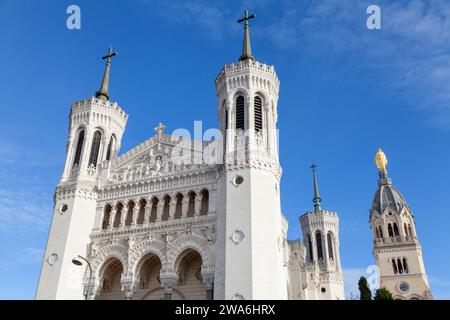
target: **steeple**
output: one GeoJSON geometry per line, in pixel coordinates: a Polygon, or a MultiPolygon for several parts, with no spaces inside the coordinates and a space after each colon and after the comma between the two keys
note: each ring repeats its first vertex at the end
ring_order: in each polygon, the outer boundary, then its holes
{"type": "Polygon", "coordinates": [[[109,92],[108,94],[109,82],[110,69],[111,61],[111,57],[116,56],[118,53],[112,50],[112,48],[109,48],[109,52],[106,56],[102,57],[103,60],[107,59],[107,61],[100,89],[97,93],[96,91],[96,97],[103,100],[109,100],[109,92]]]}
{"type": "Polygon", "coordinates": [[[243,46],[242,53],[239,59],[241,61],[247,60],[249,59],[254,61],[256,59],[252,56],[251,47],[250,37],[249,26],[249,20],[256,17],[255,13],[249,16],[248,14],[248,10],[245,10],[244,15],[244,17],[238,20],[238,24],[245,21],[244,26],[244,33],[243,46]]]}
{"type": "Polygon", "coordinates": [[[313,200],[314,206],[314,211],[317,212],[322,211],[321,203],[321,199],[319,193],[318,185],[316,175],[316,170],[317,166],[314,164],[312,164],[311,168],[313,173],[314,191],[314,196],[313,200]]]}

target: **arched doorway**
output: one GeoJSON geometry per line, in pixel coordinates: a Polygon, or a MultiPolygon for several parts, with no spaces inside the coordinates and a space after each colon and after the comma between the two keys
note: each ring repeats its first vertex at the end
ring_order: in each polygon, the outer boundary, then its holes
{"type": "MultiPolygon", "coordinates": [[[[188,300],[194,300],[192,299],[202,300],[206,299],[206,288],[202,282],[201,270],[202,264],[202,259],[199,253],[192,249],[185,250],[177,257],[175,265],[176,271],[179,277],[179,284],[177,288],[178,294],[188,300]]],[[[177,294],[174,292],[172,299],[177,299],[177,294]]]]}
{"type": "Polygon", "coordinates": [[[98,300],[120,300],[124,299],[124,295],[121,289],[121,279],[123,271],[123,266],[119,259],[115,258],[109,258],[103,265],[101,269],[99,274],[102,287],[100,294],[95,298],[98,300]]]}

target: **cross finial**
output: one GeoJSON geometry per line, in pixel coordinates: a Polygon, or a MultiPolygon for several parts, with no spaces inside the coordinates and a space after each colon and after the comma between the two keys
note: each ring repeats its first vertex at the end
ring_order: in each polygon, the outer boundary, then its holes
{"type": "Polygon", "coordinates": [[[158,136],[158,138],[161,138],[162,134],[166,128],[166,126],[162,123],[160,122],[158,126],[153,129],[157,132],[158,136]]]}
{"type": "Polygon", "coordinates": [[[317,166],[314,164],[312,164],[311,167],[313,173],[314,191],[314,196],[313,200],[314,206],[314,210],[315,212],[322,211],[321,204],[321,199],[319,193],[318,185],[316,175],[317,166]]]}
{"type": "Polygon", "coordinates": [[[107,61],[100,89],[96,94],[96,97],[103,100],[109,100],[109,95],[108,91],[109,87],[109,76],[110,72],[111,58],[119,54],[110,47],[107,55],[102,57],[103,60],[107,59],[107,61]]]}
{"type": "Polygon", "coordinates": [[[249,26],[249,20],[257,17],[256,16],[255,14],[248,15],[248,10],[245,10],[243,18],[238,19],[238,23],[245,22],[244,25],[244,36],[242,53],[239,60],[245,60],[250,59],[254,61],[255,60],[253,56],[252,56],[250,39],[249,26]]]}

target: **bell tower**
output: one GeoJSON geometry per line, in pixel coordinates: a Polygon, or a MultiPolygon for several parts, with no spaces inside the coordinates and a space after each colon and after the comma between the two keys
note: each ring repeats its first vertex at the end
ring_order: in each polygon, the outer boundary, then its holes
{"type": "Polygon", "coordinates": [[[305,295],[307,300],[344,300],[344,280],[341,266],[339,244],[339,218],[336,212],[328,211],[322,208],[316,174],[316,165],[312,164],[311,168],[313,173],[314,195],[313,201],[314,205],[314,210],[301,215],[300,220],[306,251],[306,261],[304,269],[306,281],[305,295]]]}
{"type": "Polygon", "coordinates": [[[249,20],[255,18],[254,14],[250,15],[245,10],[245,16],[237,22],[244,22],[244,37],[242,53],[237,62],[225,65],[216,79],[220,129],[223,133],[223,163],[218,184],[218,199],[215,282],[215,299],[287,299],[287,271],[283,264],[283,218],[280,207],[279,187],[281,175],[281,170],[278,159],[277,133],[276,128],[279,81],[273,66],[259,62],[253,57],[250,43],[249,20]]]}
{"type": "Polygon", "coordinates": [[[374,242],[374,248],[373,252],[380,271],[380,286],[389,290],[392,294],[394,299],[432,299],[428,281],[422,256],[422,250],[416,232],[413,213],[402,194],[393,186],[387,172],[387,158],[380,148],[375,157],[375,162],[379,171],[378,188],[374,196],[370,213],[370,221],[374,242]]]}
{"type": "Polygon", "coordinates": [[[128,116],[117,103],[110,102],[108,93],[111,58],[117,54],[110,49],[107,55],[102,58],[107,61],[100,89],[95,96],[88,99],[75,102],[71,107],[68,139],[66,147],[66,158],[61,179],[55,191],[53,216],[35,299],[83,299],[83,278],[85,270],[72,264],[72,259],[80,255],[85,255],[89,240],[89,236],[94,224],[97,196],[95,188],[101,167],[108,166],[110,160],[117,156],[128,116]]]}

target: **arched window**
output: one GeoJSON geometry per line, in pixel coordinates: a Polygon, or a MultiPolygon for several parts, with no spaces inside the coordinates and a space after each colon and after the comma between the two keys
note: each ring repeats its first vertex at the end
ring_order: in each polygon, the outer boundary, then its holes
{"type": "Polygon", "coordinates": [[[238,96],[236,99],[236,130],[240,129],[245,130],[245,101],[243,96],[238,96]]]}
{"type": "Polygon", "coordinates": [[[127,211],[125,219],[125,226],[131,226],[132,222],[133,222],[133,218],[134,208],[136,204],[132,201],[129,201],[127,207],[128,210],[127,211]]]}
{"type": "Polygon", "coordinates": [[[102,229],[107,229],[109,226],[110,217],[112,208],[111,209],[111,204],[110,206],[109,204],[105,206],[103,218],[102,225],[102,229]]]}
{"type": "Polygon", "coordinates": [[[392,226],[389,222],[388,227],[388,231],[389,237],[393,237],[394,236],[392,226]]]}
{"type": "Polygon", "coordinates": [[[404,270],[402,265],[402,261],[399,259],[397,259],[397,265],[399,274],[403,274],[404,270]]]}
{"type": "Polygon", "coordinates": [[[323,260],[323,246],[321,234],[319,231],[316,234],[316,238],[317,252],[318,260],[323,260]]]}
{"type": "Polygon", "coordinates": [[[79,165],[81,158],[81,154],[83,146],[84,140],[85,131],[83,130],[79,133],[78,138],[77,145],[74,159],[73,166],[78,165],[79,165]]]}
{"type": "Polygon", "coordinates": [[[328,232],[327,237],[328,251],[330,260],[332,260],[334,259],[333,242],[333,238],[331,232],[328,232]]]}
{"type": "Polygon", "coordinates": [[[394,223],[394,234],[397,238],[399,235],[399,229],[396,223],[394,223]]]}
{"type": "Polygon", "coordinates": [[[408,264],[406,262],[406,258],[403,258],[403,270],[405,273],[409,273],[408,264]]]}
{"type": "Polygon", "coordinates": [[[403,258],[403,269],[405,274],[408,274],[409,272],[407,263],[406,258],[403,258]]]}
{"type": "Polygon", "coordinates": [[[157,218],[157,208],[159,200],[157,197],[152,197],[151,202],[148,204],[151,205],[151,209],[150,213],[149,222],[155,222],[157,218]]]}
{"type": "Polygon", "coordinates": [[[114,143],[114,138],[111,136],[108,146],[107,150],[106,159],[107,160],[109,161],[111,158],[113,145],[114,143]]]}
{"type": "Polygon", "coordinates": [[[161,219],[162,220],[164,221],[169,219],[170,211],[170,207],[171,197],[168,195],[166,195],[163,200],[164,202],[163,211],[161,219]]]}
{"type": "Polygon", "coordinates": [[[263,126],[262,106],[262,102],[261,97],[257,96],[254,99],[254,112],[255,120],[254,118],[255,124],[255,131],[258,132],[262,130],[263,126]]]}
{"type": "Polygon", "coordinates": [[[396,274],[398,273],[398,270],[396,264],[395,259],[392,259],[392,263],[393,273],[396,274]]]}
{"type": "Polygon", "coordinates": [[[209,194],[208,190],[204,189],[203,189],[201,193],[202,197],[201,207],[200,210],[200,214],[202,215],[206,215],[209,211],[209,194]]]}
{"type": "Polygon", "coordinates": [[[139,209],[138,213],[137,224],[144,224],[145,216],[145,212],[147,204],[148,205],[145,199],[141,199],[139,202],[139,209]]]}
{"type": "Polygon", "coordinates": [[[379,232],[380,238],[383,238],[383,234],[381,226],[379,226],[379,232]]]}
{"type": "Polygon", "coordinates": [[[314,259],[313,258],[313,249],[312,244],[311,237],[308,233],[307,236],[308,245],[309,255],[309,260],[311,263],[314,259]]]}
{"type": "Polygon", "coordinates": [[[188,209],[187,213],[187,217],[193,217],[195,212],[195,203],[196,193],[192,191],[190,191],[188,195],[189,195],[188,209]]]}
{"type": "Polygon", "coordinates": [[[98,164],[97,163],[99,152],[101,141],[101,135],[100,131],[96,131],[94,134],[94,136],[92,142],[91,150],[89,160],[88,166],[93,165],[94,167],[98,164]]]}

